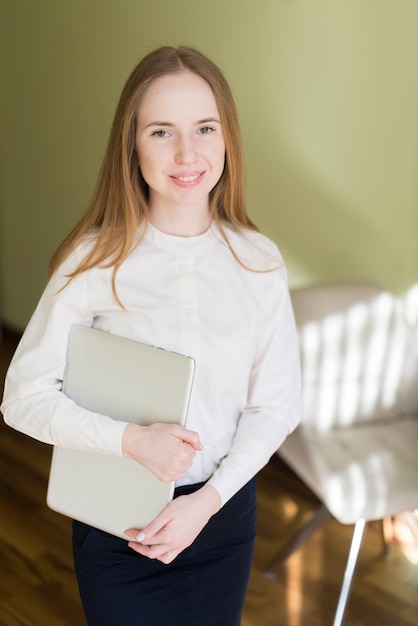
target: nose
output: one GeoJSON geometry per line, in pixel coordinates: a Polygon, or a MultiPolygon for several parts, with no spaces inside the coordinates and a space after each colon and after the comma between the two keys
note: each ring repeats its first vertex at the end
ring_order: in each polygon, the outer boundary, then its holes
{"type": "Polygon", "coordinates": [[[175,160],[177,164],[190,164],[196,162],[196,152],[195,147],[191,138],[186,137],[182,137],[177,141],[176,148],[175,160]]]}

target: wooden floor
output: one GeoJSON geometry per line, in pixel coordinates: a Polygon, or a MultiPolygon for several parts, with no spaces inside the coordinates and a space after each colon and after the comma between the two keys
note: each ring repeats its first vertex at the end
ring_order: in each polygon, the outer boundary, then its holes
{"type": "MultiPolygon", "coordinates": [[[[0,626],[85,626],[73,573],[70,543],[70,521],[46,508],[45,497],[51,450],[48,446],[35,442],[5,426],[1,419],[0,432],[0,626]]],[[[274,581],[263,578],[261,573],[265,565],[315,507],[316,500],[277,457],[260,474],[258,486],[259,508],[258,514],[259,524],[254,564],[243,619],[242,626],[331,626],[345,563],[352,527],[342,526],[332,519],[326,522],[299,551],[292,555],[280,569],[278,579],[274,581]]],[[[389,556],[383,557],[379,523],[369,525],[364,543],[344,626],[416,626],[418,622],[418,547],[408,526],[401,518],[395,520],[393,547],[389,556]]],[[[16,337],[4,332],[0,345],[0,393],[6,367],[15,346],[16,337]]]]}

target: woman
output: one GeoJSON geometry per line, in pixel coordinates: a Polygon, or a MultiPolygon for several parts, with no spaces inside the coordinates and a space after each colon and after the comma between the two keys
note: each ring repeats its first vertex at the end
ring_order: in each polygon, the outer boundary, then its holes
{"type": "Polygon", "coordinates": [[[259,232],[246,213],[239,125],[231,92],[219,68],[195,49],[162,47],[147,55],[136,67],[125,85],[118,105],[96,190],[87,212],[53,256],[48,285],[18,347],[7,376],[2,409],[6,423],[44,442],[136,459],[162,480],[176,480],[175,499],[144,529],[127,529],[127,542],[75,521],[73,529],[74,559],[81,597],[88,623],[94,626],[239,625],[251,567],[255,530],[255,476],[298,423],[300,407],[300,384],[296,334],[283,262],[275,245],[259,232]],[[72,324],[88,325],[192,356],[197,363],[187,428],[158,424],[146,427],[119,421],[76,407],[61,391],[68,335],[72,324]]]}

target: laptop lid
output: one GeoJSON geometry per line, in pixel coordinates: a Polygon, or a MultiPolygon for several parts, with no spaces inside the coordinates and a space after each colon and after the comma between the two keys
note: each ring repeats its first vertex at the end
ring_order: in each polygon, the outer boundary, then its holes
{"type": "MultiPolygon", "coordinates": [[[[156,422],[185,424],[194,374],[194,362],[192,358],[85,326],[75,325],[70,331],[66,367],[62,389],[67,396],[84,408],[107,415],[112,418],[146,425],[156,422]]],[[[47,495],[48,506],[60,513],[120,537],[128,539],[122,532],[128,528],[142,528],[153,519],[173,497],[174,483],[162,483],[148,470],[133,460],[92,452],[81,451],[54,446],[47,495]]]]}

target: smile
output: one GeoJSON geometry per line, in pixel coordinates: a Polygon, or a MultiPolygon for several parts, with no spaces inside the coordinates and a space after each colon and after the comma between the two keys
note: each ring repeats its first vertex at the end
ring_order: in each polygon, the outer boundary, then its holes
{"type": "Polygon", "coordinates": [[[200,175],[201,174],[194,174],[196,175],[185,176],[181,176],[175,177],[182,182],[192,182],[197,179],[200,175]]]}
{"type": "Polygon", "coordinates": [[[205,172],[201,171],[199,172],[181,173],[177,175],[172,175],[171,177],[174,183],[179,186],[185,188],[194,187],[195,185],[199,185],[204,176],[205,172]]]}

